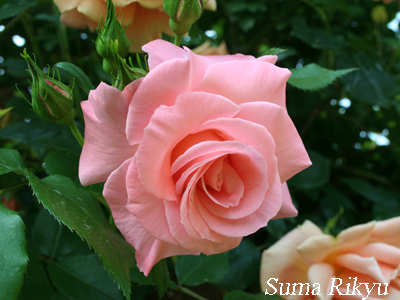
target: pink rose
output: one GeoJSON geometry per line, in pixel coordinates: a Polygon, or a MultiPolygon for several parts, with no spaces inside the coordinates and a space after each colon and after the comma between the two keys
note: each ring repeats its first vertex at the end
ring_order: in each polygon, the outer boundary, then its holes
{"type": "Polygon", "coordinates": [[[291,231],[275,244],[264,252],[262,257],[260,281],[262,289],[270,294],[280,294],[280,284],[283,284],[282,295],[285,299],[298,300],[317,299],[321,300],[386,299],[395,300],[400,299],[400,276],[399,272],[400,262],[400,217],[384,221],[380,221],[354,226],[341,232],[336,238],[325,234],[312,222],[307,221],[301,226],[291,231]],[[300,283],[311,285],[307,296],[305,284],[301,289],[300,283]],[[315,287],[314,296],[311,292],[315,287]],[[344,295],[346,293],[355,295],[344,295]]]}
{"type": "Polygon", "coordinates": [[[236,247],[244,236],[248,235],[267,225],[269,219],[295,216],[297,212],[293,205],[285,182],[292,176],[310,165],[310,160],[299,136],[285,108],[285,84],[290,75],[290,71],[274,66],[277,56],[265,56],[257,59],[239,54],[227,56],[201,56],[162,40],[156,40],[144,46],[143,50],[149,54],[150,71],[147,76],[131,83],[121,92],[103,83],[90,93],[89,100],[82,103],[86,126],[85,131],[85,141],[80,161],[79,176],[83,185],[106,181],[104,195],[111,209],[116,225],[129,243],[135,247],[138,266],[147,275],[154,264],[163,258],[175,255],[204,253],[209,254],[220,253],[236,247]]]}
{"type": "MultiPolygon", "coordinates": [[[[153,40],[160,38],[162,33],[174,35],[169,26],[169,18],[163,10],[163,0],[112,0],[116,8],[116,12],[120,11],[118,18],[124,28],[129,25],[125,31],[128,39],[133,41],[130,48],[130,52],[141,52],[141,47],[145,44],[153,40]]],[[[79,28],[84,28],[88,27],[92,32],[98,27],[101,17],[105,18],[106,14],[106,0],[53,0],[60,11],[61,15],[60,19],[62,23],[70,27],[79,28]]],[[[214,10],[216,9],[216,0],[209,0],[204,8],[214,10]]]]}

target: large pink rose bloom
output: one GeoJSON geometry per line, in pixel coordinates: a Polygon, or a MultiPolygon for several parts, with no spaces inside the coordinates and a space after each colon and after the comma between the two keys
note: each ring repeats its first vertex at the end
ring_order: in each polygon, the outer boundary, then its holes
{"type": "Polygon", "coordinates": [[[285,86],[290,74],[289,70],[275,67],[276,56],[265,56],[257,59],[239,54],[228,56],[201,56],[162,40],[156,40],[144,46],[143,50],[149,54],[150,71],[147,76],[131,83],[121,92],[103,83],[89,95],[89,100],[82,103],[86,126],[85,131],[85,141],[80,162],[79,176],[83,185],[106,181],[104,195],[111,209],[116,225],[129,243],[135,247],[138,266],[147,275],[154,264],[163,258],[175,255],[204,253],[209,254],[220,253],[236,247],[244,236],[251,234],[267,224],[270,219],[295,216],[297,212],[293,205],[285,182],[292,176],[310,165],[310,161],[299,136],[285,108],[285,86]]]}
{"type": "MultiPolygon", "coordinates": [[[[125,32],[129,40],[133,40],[130,47],[130,52],[140,52],[143,45],[153,40],[160,38],[162,33],[174,35],[169,26],[169,18],[163,10],[163,0],[113,0],[114,5],[119,13],[118,18],[124,28],[128,26],[125,32]]],[[[93,31],[97,28],[102,17],[105,19],[107,9],[106,4],[107,0],[53,0],[62,14],[60,18],[62,23],[70,27],[77,28],[88,28],[93,31]]],[[[216,9],[216,0],[209,0],[204,8],[214,10],[216,9]]]]}
{"type": "Polygon", "coordinates": [[[359,300],[363,299],[378,300],[400,300],[400,217],[384,221],[380,221],[354,226],[341,232],[336,238],[325,234],[312,222],[307,221],[301,226],[291,231],[274,245],[265,251],[262,256],[260,280],[263,292],[267,291],[270,294],[281,294],[280,288],[283,283],[282,294],[285,299],[296,300],[359,300]],[[311,285],[308,294],[306,285],[301,286],[300,283],[311,285]],[[311,290],[320,286],[313,295],[311,290]]]}

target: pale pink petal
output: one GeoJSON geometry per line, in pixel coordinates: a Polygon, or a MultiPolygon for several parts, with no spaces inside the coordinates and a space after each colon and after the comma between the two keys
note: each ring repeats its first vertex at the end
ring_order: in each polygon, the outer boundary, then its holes
{"type": "Polygon", "coordinates": [[[129,102],[135,90],[140,83],[140,79],[133,82],[125,88],[122,93],[115,88],[102,83],[96,89],[90,92],[88,101],[83,101],[81,104],[85,119],[85,139],[79,165],[79,177],[83,186],[105,181],[110,174],[114,170],[126,160],[134,155],[137,149],[138,145],[129,145],[126,137],[125,130],[126,119],[128,110],[129,102]]]}
{"type": "Polygon", "coordinates": [[[383,283],[387,283],[387,279],[383,275],[378,263],[374,257],[363,257],[353,253],[347,253],[342,255],[337,256],[334,262],[337,265],[351,270],[358,273],[364,274],[370,276],[379,282],[383,283]]]}
{"type": "Polygon", "coordinates": [[[197,86],[195,90],[221,95],[229,99],[238,104],[248,102],[256,102],[261,101],[274,103],[285,108],[285,93],[286,83],[291,74],[289,70],[276,67],[274,64],[261,61],[229,61],[223,63],[213,64],[209,66],[202,82],[197,86]]]}
{"type": "Polygon", "coordinates": [[[400,217],[397,217],[382,221],[377,221],[371,235],[369,243],[376,242],[380,242],[392,245],[396,247],[400,248],[400,217]]]}
{"type": "Polygon", "coordinates": [[[370,223],[353,226],[341,232],[336,238],[327,235],[315,236],[308,239],[297,248],[305,261],[309,264],[317,263],[322,261],[331,259],[337,256],[337,255],[349,252],[354,252],[362,248],[366,244],[375,224],[374,222],[370,222],[370,223]]]}
{"type": "Polygon", "coordinates": [[[267,55],[259,57],[255,60],[262,61],[270,63],[275,64],[278,58],[278,56],[276,55],[267,55]]]}
{"type": "Polygon", "coordinates": [[[171,153],[175,146],[180,141],[186,136],[191,133],[201,124],[215,118],[222,117],[230,117],[236,114],[239,108],[232,102],[220,96],[199,92],[183,93],[177,98],[176,103],[173,107],[162,106],[155,111],[151,119],[150,124],[146,127],[144,138],[138,149],[137,156],[137,163],[141,181],[145,189],[157,197],[167,200],[176,200],[177,196],[174,183],[171,172],[171,153]]]}
{"type": "Polygon", "coordinates": [[[198,252],[186,250],[178,245],[169,244],[156,239],[148,232],[140,226],[135,217],[127,210],[126,205],[128,197],[125,180],[128,168],[131,162],[130,158],[111,174],[106,183],[104,189],[103,194],[109,205],[116,225],[122,234],[129,243],[133,245],[136,251],[136,259],[139,269],[147,276],[154,265],[163,258],[175,255],[195,254],[198,252]]]}
{"type": "MultiPolygon", "coordinates": [[[[196,132],[207,130],[215,130],[226,140],[234,140],[253,147],[256,151],[262,155],[267,165],[268,171],[268,182],[270,186],[275,180],[275,176],[277,173],[277,159],[275,155],[275,144],[273,139],[269,132],[261,125],[237,118],[222,118],[205,122],[196,129],[196,132]]],[[[234,166],[240,177],[244,180],[253,177],[247,176],[241,176],[239,168],[240,166],[238,163],[238,167],[234,166]]],[[[245,184],[247,186],[246,181],[245,184]]]]}
{"type": "Polygon", "coordinates": [[[156,68],[147,74],[134,96],[129,109],[127,127],[127,135],[130,143],[140,143],[143,138],[143,134],[145,127],[149,124],[150,120],[156,109],[162,105],[171,106],[175,104],[177,97],[186,92],[191,91],[201,80],[208,65],[198,55],[191,59],[175,59],[164,62],[161,67],[156,68]]]}
{"type": "Polygon", "coordinates": [[[82,29],[89,27],[91,31],[94,31],[98,23],[98,22],[93,21],[80,12],[79,13],[77,9],[73,9],[65,12],[61,14],[60,18],[60,22],[69,27],[75,28],[82,29]]]}
{"type": "Polygon", "coordinates": [[[286,182],[282,184],[282,195],[283,199],[282,206],[280,210],[276,216],[275,215],[274,219],[294,217],[298,215],[298,211],[297,210],[294,206],[290,195],[288,187],[286,182]]]}
{"type": "Polygon", "coordinates": [[[299,172],[311,165],[311,162],[300,137],[292,121],[284,108],[273,103],[261,102],[251,102],[249,103],[244,103],[239,105],[241,109],[235,117],[247,120],[264,126],[272,136],[275,142],[276,146],[275,154],[278,160],[278,170],[282,183],[286,181],[299,172]]]}
{"type": "Polygon", "coordinates": [[[58,8],[61,14],[62,13],[67,12],[67,11],[75,9],[79,4],[83,0],[72,0],[68,1],[60,0],[53,0],[54,3],[58,8]]]}
{"type": "Polygon", "coordinates": [[[164,201],[156,197],[145,190],[139,180],[136,162],[136,157],[134,157],[128,169],[126,181],[128,196],[127,209],[134,215],[141,226],[156,238],[172,244],[177,244],[177,243],[170,233],[165,214],[164,201]]]}
{"type": "Polygon", "coordinates": [[[335,278],[334,269],[332,265],[324,263],[320,263],[311,265],[308,271],[308,279],[312,287],[315,284],[319,284],[320,288],[320,294],[317,294],[317,298],[320,300],[329,300],[333,299],[333,294],[331,294],[331,286],[336,283],[331,278],[335,278]]]}
{"type": "MultiPolygon", "coordinates": [[[[262,183],[261,187],[264,191],[264,195],[262,195],[264,200],[259,208],[253,213],[245,217],[238,219],[228,219],[222,218],[213,214],[203,205],[203,201],[198,201],[197,204],[201,215],[210,228],[212,230],[220,234],[230,237],[238,237],[250,235],[259,229],[266,226],[269,220],[273,218],[278,212],[282,204],[282,189],[278,176],[276,176],[275,183],[267,190],[264,185],[266,180],[262,183]]],[[[197,193],[199,197],[205,199],[203,198],[208,196],[200,189],[198,189],[197,193]]]]}
{"type": "Polygon", "coordinates": [[[400,263],[400,249],[394,246],[388,244],[382,243],[370,243],[372,244],[368,244],[364,247],[358,251],[356,253],[361,256],[368,257],[374,257],[380,262],[388,263],[394,267],[397,267],[400,263]]]}
{"type": "Polygon", "coordinates": [[[141,49],[149,55],[148,61],[150,72],[157,66],[164,62],[177,58],[181,58],[188,59],[189,57],[187,52],[181,48],[169,42],[162,40],[158,39],[150,42],[143,46],[141,49]]]}
{"type": "MultiPolygon", "coordinates": [[[[138,3],[142,6],[146,8],[152,9],[159,8],[157,9],[162,9],[163,7],[163,0],[137,0],[138,3]]],[[[135,0],[127,0],[130,2],[137,1],[135,0]]],[[[123,3],[124,0],[122,0],[123,3]]]]}
{"type": "Polygon", "coordinates": [[[90,19],[95,22],[100,22],[101,18],[105,19],[107,11],[107,9],[106,2],[102,0],[92,0],[88,1],[82,1],[80,2],[78,7],[77,8],[78,12],[82,13],[90,19]]]}
{"type": "Polygon", "coordinates": [[[226,156],[222,156],[214,161],[212,165],[210,165],[210,166],[206,172],[203,177],[203,185],[206,185],[216,191],[220,191],[224,180],[223,179],[223,172],[222,174],[224,160],[226,156]]]}
{"type": "Polygon", "coordinates": [[[226,238],[223,242],[217,243],[207,239],[203,239],[195,238],[191,237],[185,229],[181,222],[180,209],[179,205],[175,202],[171,201],[164,201],[165,205],[167,218],[170,229],[172,234],[179,244],[185,248],[189,250],[202,252],[207,255],[221,253],[234,248],[240,244],[242,237],[234,238],[226,238]]]}
{"type": "MultiPolygon", "coordinates": [[[[303,225],[294,229],[288,233],[272,246],[263,252],[262,256],[260,276],[260,283],[263,291],[267,290],[271,295],[274,291],[268,284],[268,282],[274,285],[279,293],[279,286],[274,280],[268,281],[272,278],[277,278],[282,283],[288,283],[292,284],[297,283],[308,283],[307,273],[309,268],[295,248],[310,237],[324,234],[316,225],[309,221],[305,221],[303,225]]],[[[299,295],[297,296],[291,296],[297,300],[307,300],[310,296],[299,295]]]]}
{"type": "MultiPolygon", "coordinates": [[[[161,38],[162,33],[165,33],[171,35],[173,34],[169,26],[169,18],[166,13],[157,9],[149,9],[145,8],[140,5],[136,5],[133,20],[125,31],[127,38],[133,42],[130,45],[130,52],[140,52],[143,45],[153,40],[161,38]]],[[[130,4],[135,5],[136,3],[130,4]]]]}

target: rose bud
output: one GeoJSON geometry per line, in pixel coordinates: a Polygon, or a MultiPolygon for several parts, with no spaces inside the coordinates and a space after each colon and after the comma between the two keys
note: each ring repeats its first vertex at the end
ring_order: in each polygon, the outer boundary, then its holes
{"type": "Polygon", "coordinates": [[[172,30],[178,35],[182,35],[186,33],[190,30],[191,25],[197,21],[201,16],[203,11],[204,5],[203,0],[164,0],[164,9],[166,13],[170,18],[170,22],[169,23],[172,30]]]}
{"type": "Polygon", "coordinates": [[[110,50],[110,42],[118,40],[118,53],[121,57],[125,57],[129,52],[130,46],[130,42],[125,33],[121,25],[117,20],[115,13],[115,9],[112,1],[110,0],[107,3],[107,10],[106,21],[102,29],[99,30],[98,37],[96,41],[96,50],[100,56],[108,59],[113,57],[110,50]]]}
{"type": "Polygon", "coordinates": [[[42,118],[46,120],[59,122],[61,124],[69,124],[73,118],[74,114],[73,106],[74,102],[72,96],[72,90],[64,84],[45,74],[36,64],[24,50],[24,53],[20,55],[24,58],[28,65],[30,73],[32,77],[32,100],[31,104],[34,112],[42,118]]]}

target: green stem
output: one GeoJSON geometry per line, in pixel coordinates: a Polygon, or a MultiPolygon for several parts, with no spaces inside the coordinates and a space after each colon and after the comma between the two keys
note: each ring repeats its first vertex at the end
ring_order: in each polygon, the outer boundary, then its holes
{"type": "Polygon", "coordinates": [[[29,9],[27,10],[26,10],[15,17],[10,21],[6,24],[4,30],[0,32],[0,37],[7,31],[12,28],[13,25],[22,17],[26,14],[29,9]]]}
{"type": "Polygon", "coordinates": [[[78,129],[74,120],[72,120],[72,122],[68,124],[74,136],[80,145],[83,146],[84,140],[81,134],[78,129]]]}
{"type": "Polygon", "coordinates": [[[174,44],[179,47],[181,43],[182,37],[184,36],[180,35],[177,35],[176,33],[175,37],[174,44]]]}
{"type": "Polygon", "coordinates": [[[205,298],[198,294],[182,286],[178,285],[174,288],[176,290],[184,293],[191,296],[195,299],[202,300],[207,300],[209,299],[205,298]]]}
{"type": "MultiPolygon", "coordinates": [[[[57,22],[57,32],[61,55],[64,60],[68,62],[71,62],[71,58],[69,46],[69,43],[66,30],[66,26],[59,22],[57,22]]],[[[53,10],[54,14],[57,14],[58,10],[54,3],[53,5],[53,10]]]]}
{"type": "Polygon", "coordinates": [[[30,183],[27,181],[25,181],[23,182],[12,185],[0,190],[0,195],[1,195],[15,188],[27,185],[30,183]]]}
{"type": "Polygon", "coordinates": [[[40,49],[39,44],[32,29],[33,28],[34,28],[30,17],[28,13],[25,17],[21,19],[22,23],[23,23],[24,29],[27,35],[31,45],[32,45],[33,51],[37,60],[37,64],[43,66],[44,63],[42,55],[40,49]]]}

